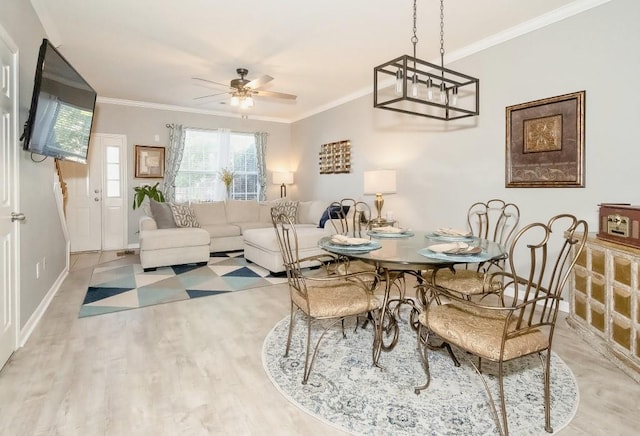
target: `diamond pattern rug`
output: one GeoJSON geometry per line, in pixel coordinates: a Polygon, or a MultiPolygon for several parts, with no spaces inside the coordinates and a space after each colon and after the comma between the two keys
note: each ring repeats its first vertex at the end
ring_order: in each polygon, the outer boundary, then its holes
{"type": "Polygon", "coordinates": [[[79,317],[85,317],[165,303],[278,284],[286,282],[286,277],[273,277],[266,269],[246,261],[243,256],[243,251],[212,254],[207,265],[203,266],[192,264],[160,267],[155,271],[144,272],[142,266],[138,263],[122,265],[122,262],[116,261],[100,265],[94,269],[85,298],[80,308],[79,317]]]}

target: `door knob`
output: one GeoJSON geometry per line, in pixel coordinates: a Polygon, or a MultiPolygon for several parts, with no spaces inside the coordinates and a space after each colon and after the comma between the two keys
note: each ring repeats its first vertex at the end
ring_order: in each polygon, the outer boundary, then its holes
{"type": "Polygon", "coordinates": [[[95,197],[94,200],[95,202],[99,202],[101,200],[97,197],[95,197]]]}
{"type": "Polygon", "coordinates": [[[11,220],[12,222],[17,221],[24,221],[26,218],[24,214],[22,213],[11,212],[11,220]]]}
{"type": "Polygon", "coordinates": [[[95,189],[94,192],[95,193],[97,194],[101,191],[99,189],[95,189]]]}

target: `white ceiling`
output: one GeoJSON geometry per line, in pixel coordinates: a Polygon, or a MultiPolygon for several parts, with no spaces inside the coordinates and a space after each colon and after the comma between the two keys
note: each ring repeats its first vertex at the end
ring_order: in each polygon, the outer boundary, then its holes
{"type": "MultiPolygon", "coordinates": [[[[256,98],[256,104],[249,112],[249,118],[289,121],[300,119],[372,91],[374,66],[412,51],[412,0],[132,0],[31,0],[51,41],[97,91],[100,98],[173,106],[208,112],[239,116],[238,109],[230,106],[227,99],[193,99],[213,91],[196,83],[191,77],[199,77],[225,83],[236,77],[236,67],[247,67],[250,80],[266,74],[275,78],[264,89],[298,95],[295,102],[256,98]]],[[[449,61],[530,30],[556,21],[609,0],[447,0],[445,4],[445,50],[449,61]]],[[[430,61],[439,59],[439,0],[419,0],[417,8],[417,57],[430,61]]],[[[463,71],[474,77],[474,71],[463,71]]]]}

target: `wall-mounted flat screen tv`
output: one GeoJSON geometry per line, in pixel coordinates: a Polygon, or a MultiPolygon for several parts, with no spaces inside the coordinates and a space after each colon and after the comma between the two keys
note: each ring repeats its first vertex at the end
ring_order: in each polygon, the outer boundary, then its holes
{"type": "Polygon", "coordinates": [[[24,150],[42,155],[86,164],[91,130],[97,94],[94,90],[48,40],[44,39],[40,48],[29,115],[22,138],[24,150]]]}

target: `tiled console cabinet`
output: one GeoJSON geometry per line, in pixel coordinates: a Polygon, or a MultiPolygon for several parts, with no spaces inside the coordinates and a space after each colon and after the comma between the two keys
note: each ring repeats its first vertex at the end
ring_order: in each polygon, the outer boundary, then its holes
{"type": "Polygon", "coordinates": [[[640,249],[632,248],[598,239],[593,235],[589,235],[585,248],[578,259],[573,274],[573,287],[570,299],[570,313],[568,321],[591,346],[603,354],[635,380],[640,382],[640,249]]]}

